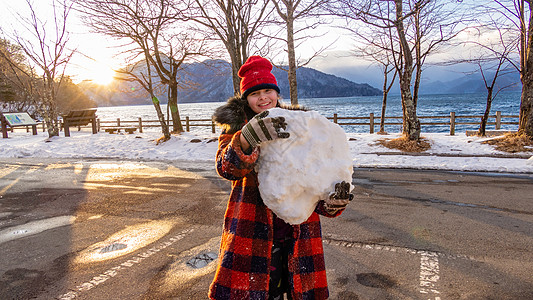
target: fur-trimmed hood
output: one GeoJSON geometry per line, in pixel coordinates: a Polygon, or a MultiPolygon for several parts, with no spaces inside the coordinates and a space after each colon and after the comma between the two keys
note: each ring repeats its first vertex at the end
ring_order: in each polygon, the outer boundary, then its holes
{"type": "MultiPolygon", "coordinates": [[[[239,130],[252,118],[256,115],[249,106],[246,100],[244,100],[239,96],[233,96],[227,100],[227,103],[217,108],[216,109],[212,117],[213,120],[216,124],[224,129],[226,133],[232,134],[239,130]]],[[[306,111],[307,109],[303,107],[282,104],[278,99],[278,107],[285,109],[306,111]]]]}

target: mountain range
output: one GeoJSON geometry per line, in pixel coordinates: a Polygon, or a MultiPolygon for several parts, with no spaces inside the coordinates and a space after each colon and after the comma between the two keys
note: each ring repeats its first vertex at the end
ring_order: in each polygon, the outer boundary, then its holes
{"type": "MultiPolygon", "coordinates": [[[[440,81],[422,82],[420,86],[420,94],[460,94],[483,93],[487,93],[487,88],[485,87],[485,83],[480,73],[473,73],[467,75],[461,76],[455,79],[447,81],[440,81]]],[[[495,92],[502,87],[506,91],[521,91],[521,86],[520,75],[518,71],[514,72],[507,72],[502,75],[498,76],[494,90],[495,92]]],[[[488,82],[493,78],[494,74],[486,74],[486,78],[488,82]]]]}
{"type": "MultiPolygon", "coordinates": [[[[199,63],[186,64],[179,73],[180,89],[178,93],[178,103],[217,102],[224,101],[233,95],[233,86],[231,74],[231,64],[222,60],[209,60],[199,63]]],[[[307,67],[302,67],[297,70],[298,94],[299,98],[327,98],[338,97],[371,96],[381,95],[382,91],[365,83],[357,83],[307,67]]],[[[100,86],[89,81],[84,81],[78,84],[82,91],[100,106],[130,105],[150,103],[149,96],[135,83],[116,80],[107,86],[100,86]]],[[[283,99],[289,99],[289,84],[286,71],[274,66],[273,72],[278,82],[283,99]]],[[[156,95],[162,103],[166,103],[168,99],[166,89],[161,89],[156,95]]]]}

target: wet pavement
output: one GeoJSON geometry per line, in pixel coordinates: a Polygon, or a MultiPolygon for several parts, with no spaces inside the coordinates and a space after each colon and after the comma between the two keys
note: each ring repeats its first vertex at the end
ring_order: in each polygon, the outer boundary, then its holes
{"type": "MultiPolygon", "coordinates": [[[[205,299],[215,266],[224,211],[230,187],[229,183],[216,175],[212,162],[144,162],[100,160],[0,159],[0,299],[205,299]]],[[[341,217],[322,220],[327,272],[332,299],[533,299],[533,176],[519,175],[403,170],[357,169],[354,176],[356,198],[341,217]]]]}

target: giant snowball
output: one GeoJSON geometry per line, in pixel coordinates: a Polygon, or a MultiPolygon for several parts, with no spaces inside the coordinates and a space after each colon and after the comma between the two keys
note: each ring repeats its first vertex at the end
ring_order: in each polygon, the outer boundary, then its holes
{"type": "Polygon", "coordinates": [[[334,191],[335,184],[344,181],[352,183],[353,164],[346,135],[340,126],[331,122],[315,111],[296,111],[277,108],[273,108],[267,117],[276,117],[283,116],[287,124],[287,131],[291,136],[287,139],[278,139],[262,143],[257,167],[260,193],[265,204],[279,217],[290,224],[300,224],[308,219],[320,200],[324,200],[334,191]]]}

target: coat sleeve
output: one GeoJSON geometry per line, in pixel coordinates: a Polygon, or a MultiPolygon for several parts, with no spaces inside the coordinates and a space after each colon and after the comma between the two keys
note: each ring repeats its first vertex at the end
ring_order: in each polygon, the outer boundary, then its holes
{"type": "Polygon", "coordinates": [[[216,163],[217,171],[220,176],[229,180],[240,180],[253,170],[256,164],[260,151],[258,147],[253,149],[250,154],[244,153],[241,146],[240,139],[241,131],[237,131],[236,133],[230,134],[222,133],[219,138],[219,144],[216,156],[216,163]]]}

